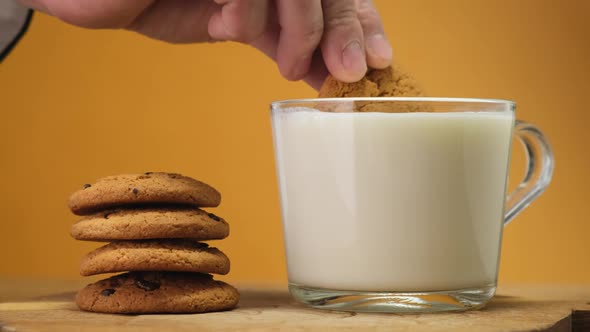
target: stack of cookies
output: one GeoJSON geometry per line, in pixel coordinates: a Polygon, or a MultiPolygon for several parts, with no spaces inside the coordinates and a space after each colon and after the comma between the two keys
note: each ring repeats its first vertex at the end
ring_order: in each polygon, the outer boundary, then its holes
{"type": "Polygon", "coordinates": [[[198,241],[222,239],[229,235],[229,226],[225,220],[199,208],[219,206],[221,193],[205,183],[177,174],[148,172],[143,174],[133,174],[105,177],[92,184],[87,184],[69,198],[69,207],[73,213],[84,217],[72,226],[71,234],[76,240],[110,242],[86,255],[81,261],[80,274],[86,276],[104,273],[127,272],[88,285],[77,293],[76,302],[81,310],[109,313],[195,313],[232,309],[237,305],[239,294],[235,288],[223,282],[214,280],[210,274],[228,274],[230,266],[229,259],[219,250],[198,241]]]}

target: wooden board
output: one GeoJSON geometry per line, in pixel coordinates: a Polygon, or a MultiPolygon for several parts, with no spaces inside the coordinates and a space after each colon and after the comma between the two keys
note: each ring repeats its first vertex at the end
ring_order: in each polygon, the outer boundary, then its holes
{"type": "Polygon", "coordinates": [[[349,330],[360,331],[529,331],[590,331],[590,286],[502,286],[496,297],[485,309],[461,313],[408,315],[390,314],[356,314],[313,310],[294,303],[285,288],[269,287],[240,287],[242,298],[239,309],[228,312],[188,315],[140,315],[136,316],[96,314],[79,311],[73,302],[74,290],[79,287],[80,283],[54,283],[49,286],[39,282],[28,282],[0,279],[0,331],[192,331],[268,331],[272,330],[317,331],[349,330]]]}

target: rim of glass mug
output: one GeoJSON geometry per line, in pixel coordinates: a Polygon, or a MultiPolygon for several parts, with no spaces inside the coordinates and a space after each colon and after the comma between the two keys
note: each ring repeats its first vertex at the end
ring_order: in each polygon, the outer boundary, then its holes
{"type": "Polygon", "coordinates": [[[516,107],[516,102],[510,100],[498,99],[476,98],[465,98],[443,97],[340,97],[336,98],[314,98],[292,99],[280,100],[271,102],[271,109],[285,105],[289,105],[305,103],[333,103],[344,102],[365,101],[388,102],[435,103],[440,103],[483,104],[487,105],[491,104],[504,105],[507,109],[496,111],[510,111],[514,112],[516,107]]]}

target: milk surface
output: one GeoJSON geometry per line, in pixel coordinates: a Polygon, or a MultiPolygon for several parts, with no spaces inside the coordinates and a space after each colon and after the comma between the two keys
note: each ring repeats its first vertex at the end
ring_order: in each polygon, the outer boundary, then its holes
{"type": "Polygon", "coordinates": [[[514,117],[512,112],[408,113],[331,113],[296,107],[289,111],[273,112],[273,128],[289,279],[291,283],[313,287],[344,290],[375,291],[426,291],[458,289],[496,284],[503,219],[506,179],[514,117]]]}

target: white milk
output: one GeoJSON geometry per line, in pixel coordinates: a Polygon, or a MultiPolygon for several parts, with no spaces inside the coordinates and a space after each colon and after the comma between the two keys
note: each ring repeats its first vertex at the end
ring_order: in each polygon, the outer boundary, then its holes
{"type": "Polygon", "coordinates": [[[303,286],[344,290],[383,291],[412,291],[449,290],[493,285],[496,281],[499,256],[509,152],[514,118],[511,112],[447,113],[330,113],[298,108],[290,111],[273,113],[273,125],[288,267],[289,281],[303,286]]]}

